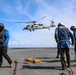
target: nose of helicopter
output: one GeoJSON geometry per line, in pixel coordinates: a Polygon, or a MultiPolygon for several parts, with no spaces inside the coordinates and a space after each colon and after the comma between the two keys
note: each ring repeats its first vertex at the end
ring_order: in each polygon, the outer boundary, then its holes
{"type": "Polygon", "coordinates": [[[23,30],[27,29],[28,28],[23,28],[23,30]]]}

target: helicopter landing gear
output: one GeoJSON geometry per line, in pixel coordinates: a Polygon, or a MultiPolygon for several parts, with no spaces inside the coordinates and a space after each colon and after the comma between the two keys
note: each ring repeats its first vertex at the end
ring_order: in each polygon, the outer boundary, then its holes
{"type": "Polygon", "coordinates": [[[31,28],[30,31],[31,33],[31,28]]]}
{"type": "Polygon", "coordinates": [[[34,29],[33,30],[34,32],[34,29]]]}
{"type": "Polygon", "coordinates": [[[50,29],[49,28],[49,30],[50,30],[50,29]]]}

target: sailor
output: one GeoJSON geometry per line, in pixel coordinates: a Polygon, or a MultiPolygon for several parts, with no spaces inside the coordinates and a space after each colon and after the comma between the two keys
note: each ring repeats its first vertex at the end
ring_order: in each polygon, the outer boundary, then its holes
{"type": "Polygon", "coordinates": [[[74,49],[75,53],[75,60],[76,58],[76,30],[75,26],[71,26],[70,28],[73,32],[74,37],[75,41],[74,49]]]}
{"type": "Polygon", "coordinates": [[[59,46],[60,50],[60,58],[63,71],[66,67],[65,59],[64,54],[66,54],[67,67],[70,67],[70,56],[69,52],[70,48],[70,39],[71,37],[72,45],[74,45],[74,37],[70,31],[66,26],[65,28],[65,25],[61,23],[59,23],[58,26],[58,32],[55,34],[57,35],[56,40],[60,47],[59,46]]]}
{"type": "Polygon", "coordinates": [[[55,34],[54,37],[57,44],[57,54],[56,58],[59,58],[60,50],[59,42],[58,37],[58,29],[59,25],[55,30],[55,34]]]}
{"type": "Polygon", "coordinates": [[[12,67],[11,64],[12,66],[12,61],[7,53],[8,44],[9,40],[9,31],[5,29],[4,24],[2,23],[0,23],[0,69],[2,67],[3,59],[3,57],[7,60],[11,68],[12,67]]]}

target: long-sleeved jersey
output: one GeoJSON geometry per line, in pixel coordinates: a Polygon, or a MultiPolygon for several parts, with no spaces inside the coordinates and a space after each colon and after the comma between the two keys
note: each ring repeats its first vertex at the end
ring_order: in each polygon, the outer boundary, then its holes
{"type": "Polygon", "coordinates": [[[59,27],[61,28],[56,28],[55,33],[55,38],[57,43],[59,43],[60,47],[63,48],[70,48],[70,37],[71,39],[72,44],[74,44],[74,37],[68,28],[64,27],[59,27]]]}
{"type": "Polygon", "coordinates": [[[0,44],[0,46],[1,48],[3,44],[5,44],[7,46],[8,46],[9,38],[9,34],[8,30],[4,30],[3,36],[4,38],[4,43],[2,44],[0,44]]]}

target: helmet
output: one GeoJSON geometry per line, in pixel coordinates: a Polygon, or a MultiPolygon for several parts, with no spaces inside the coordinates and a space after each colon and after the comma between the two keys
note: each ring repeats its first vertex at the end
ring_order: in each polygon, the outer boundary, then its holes
{"type": "Polygon", "coordinates": [[[74,31],[75,30],[75,26],[71,26],[70,29],[70,30],[74,31]]]}
{"type": "Polygon", "coordinates": [[[4,24],[2,23],[0,23],[0,32],[4,30],[4,24]]]}
{"type": "Polygon", "coordinates": [[[64,26],[64,24],[63,23],[59,23],[58,26],[59,27],[60,26],[64,26]]]}

